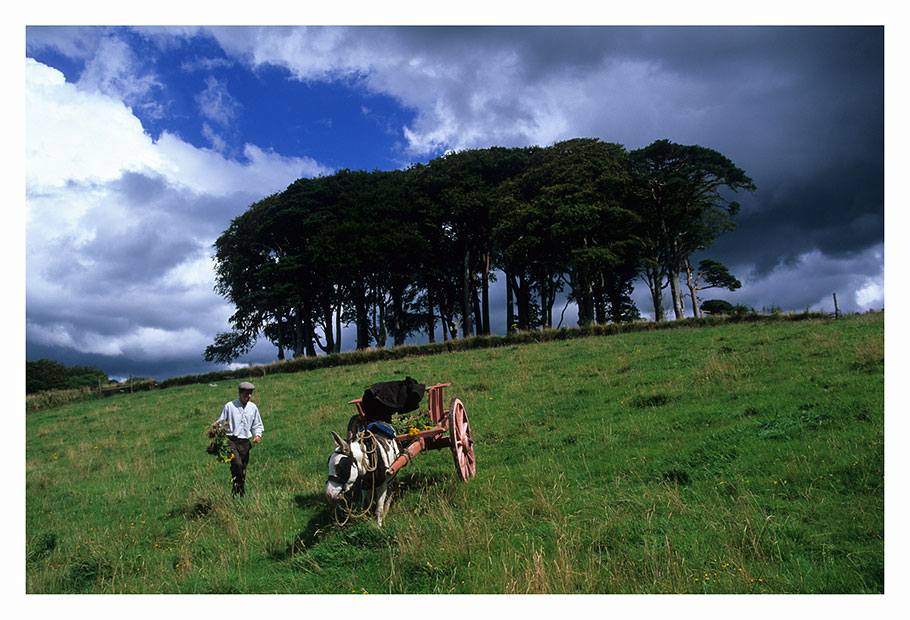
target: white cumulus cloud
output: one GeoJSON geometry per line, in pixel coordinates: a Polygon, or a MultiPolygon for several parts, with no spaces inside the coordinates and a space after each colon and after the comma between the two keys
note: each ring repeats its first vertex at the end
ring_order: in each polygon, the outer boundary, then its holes
{"type": "MultiPolygon", "coordinates": [[[[77,85],[67,82],[60,71],[26,58],[26,302],[28,310],[26,329],[28,341],[106,355],[124,355],[147,360],[199,356],[216,332],[224,329],[232,309],[215,292],[211,245],[230,220],[259,198],[281,190],[297,178],[330,171],[311,159],[288,157],[248,144],[244,148],[245,161],[235,161],[213,150],[196,148],[167,131],[154,141],[122,99],[136,92],[117,69],[128,61],[116,56],[105,64],[99,59],[77,85]]],[[[231,122],[222,99],[221,121],[231,122]]],[[[99,50],[121,49],[101,46],[99,50]]]]}

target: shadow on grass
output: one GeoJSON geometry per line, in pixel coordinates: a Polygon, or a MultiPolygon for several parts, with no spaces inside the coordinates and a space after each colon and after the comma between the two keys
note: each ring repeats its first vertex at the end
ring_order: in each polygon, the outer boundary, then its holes
{"type": "Polygon", "coordinates": [[[401,496],[402,494],[414,492],[421,493],[433,492],[441,486],[446,486],[456,481],[456,474],[450,472],[446,473],[433,471],[428,473],[421,471],[415,471],[407,473],[399,473],[394,495],[401,496]]]}
{"type": "Polygon", "coordinates": [[[306,511],[315,510],[315,514],[310,518],[304,530],[300,531],[284,549],[273,549],[269,553],[273,558],[280,561],[288,559],[314,545],[318,543],[324,533],[334,525],[333,513],[331,508],[327,503],[323,494],[319,493],[297,494],[293,499],[294,503],[298,509],[306,511]]]}
{"type": "MultiPolygon", "coordinates": [[[[286,560],[315,546],[324,540],[327,534],[344,529],[343,519],[327,502],[323,494],[319,493],[297,494],[292,500],[299,510],[313,513],[306,525],[285,548],[270,550],[270,556],[279,561],[286,560]]],[[[391,499],[399,498],[404,494],[440,491],[452,482],[453,475],[449,474],[416,472],[407,474],[401,473],[392,481],[391,499]]]]}

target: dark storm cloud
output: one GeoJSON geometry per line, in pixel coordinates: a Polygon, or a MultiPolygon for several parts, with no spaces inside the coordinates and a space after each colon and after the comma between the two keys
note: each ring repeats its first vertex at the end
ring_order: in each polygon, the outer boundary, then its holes
{"type": "Polygon", "coordinates": [[[753,277],[763,277],[782,261],[792,261],[807,252],[816,249],[829,256],[839,258],[848,257],[881,243],[884,237],[883,170],[881,166],[855,162],[819,171],[805,182],[784,184],[766,192],[758,191],[756,200],[743,200],[750,203],[750,208],[737,218],[737,230],[721,237],[710,252],[724,256],[726,261],[753,264],[753,277]]]}
{"type": "MultiPolygon", "coordinates": [[[[679,73],[713,80],[749,77],[751,70],[771,70],[785,77],[799,77],[800,81],[824,83],[836,76],[847,74],[864,75],[870,70],[869,59],[878,56],[880,65],[883,58],[882,29],[877,27],[768,27],[754,26],[724,27],[704,26],[700,27],[666,27],[622,28],[613,49],[616,53],[653,60],[666,68],[679,73]]],[[[879,86],[872,75],[869,84],[879,86]]]]}
{"type": "MultiPolygon", "coordinates": [[[[609,54],[621,52],[634,31],[619,28],[524,26],[493,26],[469,28],[451,26],[447,27],[407,27],[394,30],[396,41],[417,56],[453,56],[474,58],[480,65],[493,54],[505,51],[516,54],[520,59],[520,67],[526,79],[537,80],[556,72],[571,71],[582,72],[596,68],[609,54]]],[[[391,31],[383,30],[385,36],[391,31]]]]}
{"type": "Polygon", "coordinates": [[[719,104],[711,120],[698,129],[677,125],[668,132],[670,140],[712,147],[728,156],[752,177],[758,188],[755,193],[736,196],[743,206],[736,232],[723,236],[707,254],[729,263],[751,265],[751,277],[762,278],[780,264],[795,265],[804,254],[816,250],[831,258],[853,257],[883,242],[884,230],[884,99],[883,32],[881,28],[650,28],[623,32],[625,54],[651,60],[686,79],[695,79],[704,89],[704,102],[712,98],[719,104]]]}
{"type": "Polygon", "coordinates": [[[71,348],[44,345],[32,342],[26,342],[26,359],[34,361],[44,358],[57,361],[67,366],[87,366],[102,370],[110,377],[122,380],[131,377],[153,378],[159,381],[173,377],[196,374],[210,370],[216,370],[214,366],[205,364],[200,354],[198,360],[184,356],[164,357],[152,360],[139,359],[125,355],[106,355],[81,352],[71,348]]]}

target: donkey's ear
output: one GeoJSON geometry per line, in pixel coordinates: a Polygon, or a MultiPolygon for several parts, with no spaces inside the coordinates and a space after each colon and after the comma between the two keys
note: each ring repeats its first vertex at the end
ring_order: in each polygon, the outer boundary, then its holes
{"type": "Polygon", "coordinates": [[[351,449],[349,443],[341,438],[335,431],[331,431],[332,436],[337,446],[342,449],[342,451],[346,453],[350,453],[351,449]]]}

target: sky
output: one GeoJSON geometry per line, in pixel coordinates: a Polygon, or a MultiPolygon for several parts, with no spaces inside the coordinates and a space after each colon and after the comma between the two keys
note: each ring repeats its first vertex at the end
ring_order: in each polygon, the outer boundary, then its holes
{"type": "MultiPolygon", "coordinates": [[[[32,20],[25,29],[25,215],[25,359],[51,358],[69,365],[92,365],[119,379],[132,375],[160,379],[223,368],[203,361],[203,352],[218,332],[228,331],[232,306],[214,292],[213,241],[250,205],[300,179],[341,169],[390,170],[429,160],[451,149],[545,145],[576,137],[594,137],[635,150],[660,139],[716,149],[745,171],[757,185],[755,194],[741,194],[737,227],[699,257],[720,260],[743,282],[739,291],[703,291],[703,295],[753,307],[834,312],[833,294],[842,313],[884,308],[885,32],[880,26],[546,26],[514,26],[118,27],[37,26],[59,20],[32,20]]],[[[274,362],[278,349],[262,342],[237,364],[274,362]]],[[[646,287],[638,281],[634,298],[643,316],[653,315],[646,287]]],[[[505,330],[501,298],[494,301],[494,332],[505,330]]],[[[568,308],[564,324],[574,325],[574,308],[568,308]]],[[[355,339],[347,333],[342,346],[350,350],[355,339]]]]}

